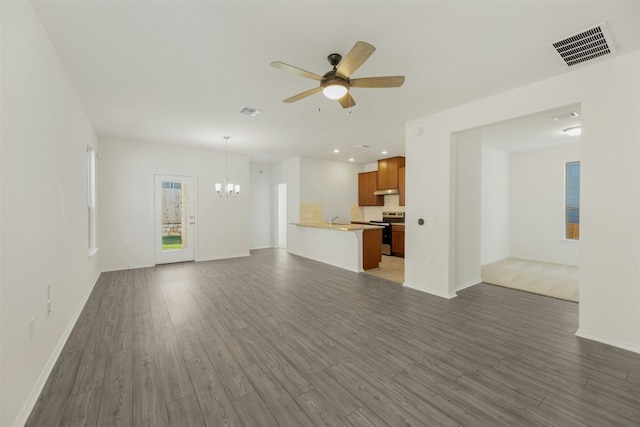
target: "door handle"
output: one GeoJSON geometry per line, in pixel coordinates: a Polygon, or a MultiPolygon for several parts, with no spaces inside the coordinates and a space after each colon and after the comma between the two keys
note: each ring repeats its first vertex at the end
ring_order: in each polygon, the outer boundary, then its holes
{"type": "Polygon", "coordinates": [[[195,222],[193,221],[188,224],[192,225],[195,225],[195,222]]]}

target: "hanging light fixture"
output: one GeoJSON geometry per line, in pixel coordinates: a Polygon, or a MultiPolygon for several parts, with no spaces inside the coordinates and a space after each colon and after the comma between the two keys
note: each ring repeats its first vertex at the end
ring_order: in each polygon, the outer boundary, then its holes
{"type": "Polygon", "coordinates": [[[224,136],[225,142],[225,178],[224,183],[215,183],[215,189],[219,197],[238,197],[240,190],[240,185],[236,184],[235,185],[229,181],[228,175],[228,140],[231,138],[228,136],[224,136]]]}

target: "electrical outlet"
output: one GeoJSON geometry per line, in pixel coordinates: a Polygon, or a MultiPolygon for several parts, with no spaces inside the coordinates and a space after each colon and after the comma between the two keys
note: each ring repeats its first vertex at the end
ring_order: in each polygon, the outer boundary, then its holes
{"type": "Polygon", "coordinates": [[[429,265],[433,266],[434,264],[435,266],[435,258],[432,256],[428,258],[429,265]]]}
{"type": "Polygon", "coordinates": [[[32,338],[34,337],[35,333],[35,317],[32,317],[29,321],[29,337],[32,338]]]}

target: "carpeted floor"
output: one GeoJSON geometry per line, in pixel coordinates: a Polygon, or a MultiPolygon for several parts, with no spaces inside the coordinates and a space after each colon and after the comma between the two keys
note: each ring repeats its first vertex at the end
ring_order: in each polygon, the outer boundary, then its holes
{"type": "Polygon", "coordinates": [[[579,267],[557,264],[532,261],[514,258],[507,258],[481,267],[481,280],[486,283],[502,286],[570,301],[579,302],[579,267]]]}

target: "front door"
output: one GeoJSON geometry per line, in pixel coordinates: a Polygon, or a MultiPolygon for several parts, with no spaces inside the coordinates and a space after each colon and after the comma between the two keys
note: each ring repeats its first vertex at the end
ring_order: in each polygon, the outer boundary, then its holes
{"type": "Polygon", "coordinates": [[[157,264],[191,261],[195,261],[195,210],[195,177],[179,176],[155,175],[155,260],[157,264]]]}

